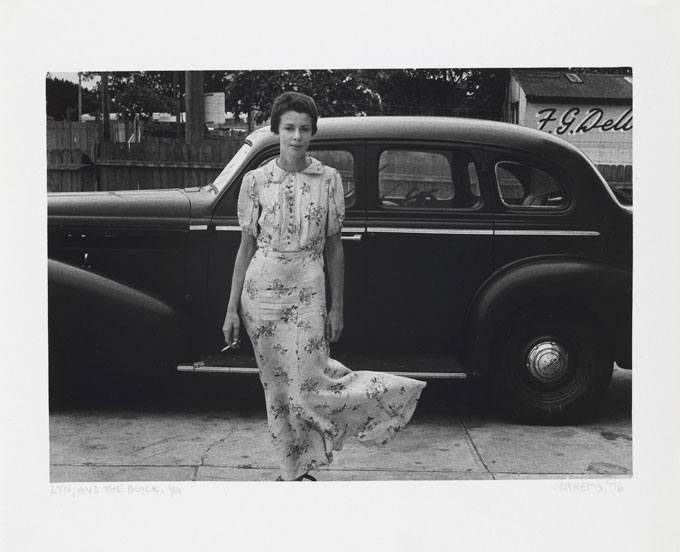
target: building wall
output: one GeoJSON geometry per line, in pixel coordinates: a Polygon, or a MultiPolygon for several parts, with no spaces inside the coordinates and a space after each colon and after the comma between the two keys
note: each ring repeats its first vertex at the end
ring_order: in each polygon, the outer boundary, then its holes
{"type": "Polygon", "coordinates": [[[513,77],[510,82],[508,100],[506,107],[506,121],[513,122],[522,126],[526,126],[526,111],[527,101],[525,93],[516,80],[513,77]],[[516,109],[517,115],[513,115],[516,109]]]}
{"type": "Polygon", "coordinates": [[[593,102],[586,104],[572,102],[543,100],[539,102],[527,98],[525,92],[513,76],[510,80],[506,100],[504,117],[506,121],[553,134],[562,138],[578,147],[597,165],[632,165],[632,103],[628,105],[609,105],[605,103],[593,102]]]}
{"type": "Polygon", "coordinates": [[[524,116],[524,126],[533,128],[559,136],[582,150],[595,164],[632,165],[632,107],[623,105],[609,105],[596,103],[584,104],[557,102],[535,102],[529,101],[526,105],[524,116]]]}
{"type": "Polygon", "coordinates": [[[220,125],[224,124],[226,118],[225,111],[225,93],[221,92],[215,93],[204,93],[205,111],[205,122],[209,125],[220,125]]]}

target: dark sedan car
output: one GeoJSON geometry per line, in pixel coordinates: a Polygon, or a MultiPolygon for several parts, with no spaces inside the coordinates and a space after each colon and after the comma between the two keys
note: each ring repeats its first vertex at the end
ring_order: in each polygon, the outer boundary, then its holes
{"type": "MultiPolygon", "coordinates": [[[[332,352],[354,369],[382,369],[424,378],[487,376],[523,420],[554,423],[568,419],[594,405],[607,388],[615,361],[624,368],[631,367],[632,255],[632,210],[622,204],[592,164],[578,149],[551,135],[508,124],[465,119],[369,117],[322,119],[308,154],[341,171],[347,214],[342,236],[345,246],[345,333],[332,352]]],[[[243,174],[277,156],[278,140],[265,128],[252,133],[215,182],[201,188],[167,190],[55,194],[49,196],[49,303],[51,371],[80,367],[82,378],[110,369],[256,372],[254,360],[247,351],[211,356],[224,345],[221,330],[227,304],[234,258],[241,237],[235,207],[243,174]]]]}

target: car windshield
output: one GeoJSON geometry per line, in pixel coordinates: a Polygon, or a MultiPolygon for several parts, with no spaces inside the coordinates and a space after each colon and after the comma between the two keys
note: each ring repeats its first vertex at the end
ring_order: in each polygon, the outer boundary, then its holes
{"type": "Polygon", "coordinates": [[[226,166],[213,182],[206,187],[211,188],[219,194],[222,189],[224,188],[241,165],[251,148],[250,144],[246,142],[241,147],[235,154],[226,166]]]}

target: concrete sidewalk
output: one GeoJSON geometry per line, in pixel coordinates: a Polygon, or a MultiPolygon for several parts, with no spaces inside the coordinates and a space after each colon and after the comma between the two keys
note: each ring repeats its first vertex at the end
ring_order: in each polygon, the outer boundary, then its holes
{"type": "MultiPolygon", "coordinates": [[[[490,407],[475,400],[457,400],[443,406],[427,407],[425,393],[412,421],[395,440],[382,447],[367,447],[354,440],[349,440],[342,451],[336,453],[333,465],[312,473],[320,480],[418,480],[624,477],[632,475],[632,440],[630,415],[631,373],[617,369],[602,412],[578,426],[556,427],[517,425],[490,412],[490,407]]],[[[50,414],[51,482],[144,481],[273,481],[278,475],[277,463],[268,436],[264,408],[227,410],[210,407],[208,411],[165,411],[147,412],[129,409],[74,411],[64,410],[50,414]]]]}

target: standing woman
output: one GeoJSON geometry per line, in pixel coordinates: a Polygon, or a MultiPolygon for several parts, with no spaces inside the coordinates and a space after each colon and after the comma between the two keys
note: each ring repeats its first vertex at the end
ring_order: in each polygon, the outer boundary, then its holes
{"type": "Polygon", "coordinates": [[[333,451],[340,451],[347,437],[354,436],[366,443],[386,443],[410,420],[425,382],[377,372],[353,371],[329,357],[329,343],[339,340],[343,327],[343,297],[344,263],[341,234],[345,206],[342,182],[338,171],[306,155],[312,136],[316,133],[318,114],[313,99],[301,93],[287,92],[276,98],[272,109],[271,130],[280,137],[280,157],[245,175],[238,200],[238,216],[243,235],[236,258],[229,302],[223,328],[226,343],[237,348],[240,325],[239,305],[244,325],[253,345],[265,395],[269,428],[281,468],[280,480],[314,480],[309,471],[332,461],[333,451]],[[331,308],[327,312],[324,273],[324,249],[326,254],[331,291],[331,308]]]}

